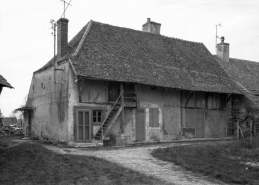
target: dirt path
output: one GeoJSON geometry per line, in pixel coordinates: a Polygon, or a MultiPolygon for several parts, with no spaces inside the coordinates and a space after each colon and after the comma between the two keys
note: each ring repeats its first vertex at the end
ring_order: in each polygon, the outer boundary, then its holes
{"type": "Polygon", "coordinates": [[[195,174],[191,172],[187,171],[176,165],[156,159],[151,154],[152,150],[163,147],[180,145],[175,143],[173,144],[169,144],[161,146],[157,145],[158,146],[151,146],[139,147],[125,148],[110,150],[104,150],[94,151],[86,149],[74,148],[60,148],[53,146],[49,145],[45,145],[45,147],[56,152],[66,154],[93,156],[105,159],[118,164],[127,168],[129,168],[147,175],[149,175],[170,183],[178,185],[211,185],[226,184],[221,182],[220,182],[211,178],[200,175],[195,174]]]}

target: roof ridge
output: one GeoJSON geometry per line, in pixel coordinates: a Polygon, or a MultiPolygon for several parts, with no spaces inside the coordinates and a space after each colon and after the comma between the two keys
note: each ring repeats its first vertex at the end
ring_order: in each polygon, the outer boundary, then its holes
{"type": "Polygon", "coordinates": [[[79,52],[82,46],[84,41],[90,30],[93,22],[93,20],[91,20],[90,19],[89,24],[86,29],[81,40],[80,41],[79,45],[78,45],[76,50],[72,56],[73,57],[77,56],[77,55],[79,52]]]}
{"type": "Polygon", "coordinates": [[[155,34],[150,32],[146,32],[139,30],[134,29],[126,27],[116,26],[118,25],[113,25],[109,24],[96,21],[93,21],[93,22],[98,24],[110,26],[119,28],[124,29],[132,30],[138,32],[146,34],[152,34],[158,36],[164,37],[165,38],[174,39],[180,41],[192,43],[197,44],[204,44],[201,42],[199,42],[187,40],[179,38],[173,37],[168,36],[160,34],[155,34]]]}
{"type": "Polygon", "coordinates": [[[259,64],[259,62],[250,60],[242,59],[237,58],[233,58],[231,57],[230,59],[242,61],[255,63],[258,64],[259,64]]]}

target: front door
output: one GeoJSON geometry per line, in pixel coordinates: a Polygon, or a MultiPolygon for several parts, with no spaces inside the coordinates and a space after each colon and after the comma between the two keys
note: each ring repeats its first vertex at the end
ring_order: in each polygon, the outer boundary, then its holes
{"type": "Polygon", "coordinates": [[[146,132],[145,129],[146,131],[145,126],[145,113],[144,109],[136,109],[136,140],[139,141],[144,141],[145,139],[145,134],[146,132]]]}
{"type": "Polygon", "coordinates": [[[90,116],[90,111],[88,110],[78,110],[77,113],[77,141],[87,141],[91,140],[91,133],[90,116]]]}

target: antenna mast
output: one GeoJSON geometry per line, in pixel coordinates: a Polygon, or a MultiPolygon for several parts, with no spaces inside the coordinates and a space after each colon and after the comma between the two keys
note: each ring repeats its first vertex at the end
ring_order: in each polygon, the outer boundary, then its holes
{"type": "Polygon", "coordinates": [[[215,24],[216,28],[216,43],[215,48],[216,46],[216,53],[217,51],[217,39],[220,39],[220,37],[218,37],[217,32],[217,28],[218,26],[223,27],[219,22],[216,26],[215,24]]]}
{"type": "Polygon", "coordinates": [[[59,0],[62,1],[64,3],[64,9],[63,13],[61,17],[63,16],[64,19],[65,17],[65,12],[68,7],[69,6],[73,6],[69,3],[71,3],[72,0],[70,0],[70,2],[68,3],[64,0],[59,0]],[[66,3],[67,5],[67,7],[65,7],[66,3]]]}
{"type": "Polygon", "coordinates": [[[53,30],[52,34],[54,37],[54,57],[56,54],[56,29],[57,23],[52,19],[51,18],[50,22],[52,26],[51,27],[52,31],[53,30]]]}

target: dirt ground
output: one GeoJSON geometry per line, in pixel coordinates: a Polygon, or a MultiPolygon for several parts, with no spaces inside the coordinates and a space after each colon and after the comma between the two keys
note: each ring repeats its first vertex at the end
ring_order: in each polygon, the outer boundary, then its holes
{"type": "Polygon", "coordinates": [[[200,175],[187,171],[180,167],[170,163],[156,159],[151,154],[152,151],[158,148],[172,146],[178,146],[179,144],[175,143],[173,144],[167,144],[151,146],[134,147],[114,149],[102,150],[95,150],[79,148],[63,148],[57,147],[50,145],[45,145],[45,147],[51,150],[61,154],[68,154],[88,156],[93,156],[101,158],[118,164],[122,166],[139,172],[146,175],[150,175],[167,183],[181,185],[208,185],[227,184],[208,177],[200,175]]]}
{"type": "Polygon", "coordinates": [[[8,141],[9,145],[3,147],[11,147],[19,145],[26,142],[27,143],[35,144],[36,143],[52,152],[57,154],[63,156],[62,154],[66,154],[70,156],[85,156],[101,158],[100,160],[106,160],[113,163],[117,164],[127,169],[135,171],[138,173],[143,174],[143,176],[150,176],[155,178],[161,180],[162,184],[190,185],[208,185],[227,184],[216,180],[212,178],[190,172],[185,170],[179,166],[175,165],[171,163],[159,160],[153,157],[151,154],[152,151],[158,148],[163,148],[167,147],[172,146],[186,145],[188,143],[180,143],[162,144],[136,147],[104,148],[74,148],[62,146],[58,146],[47,144],[37,141],[25,140],[8,138],[9,142],[8,141]]]}

